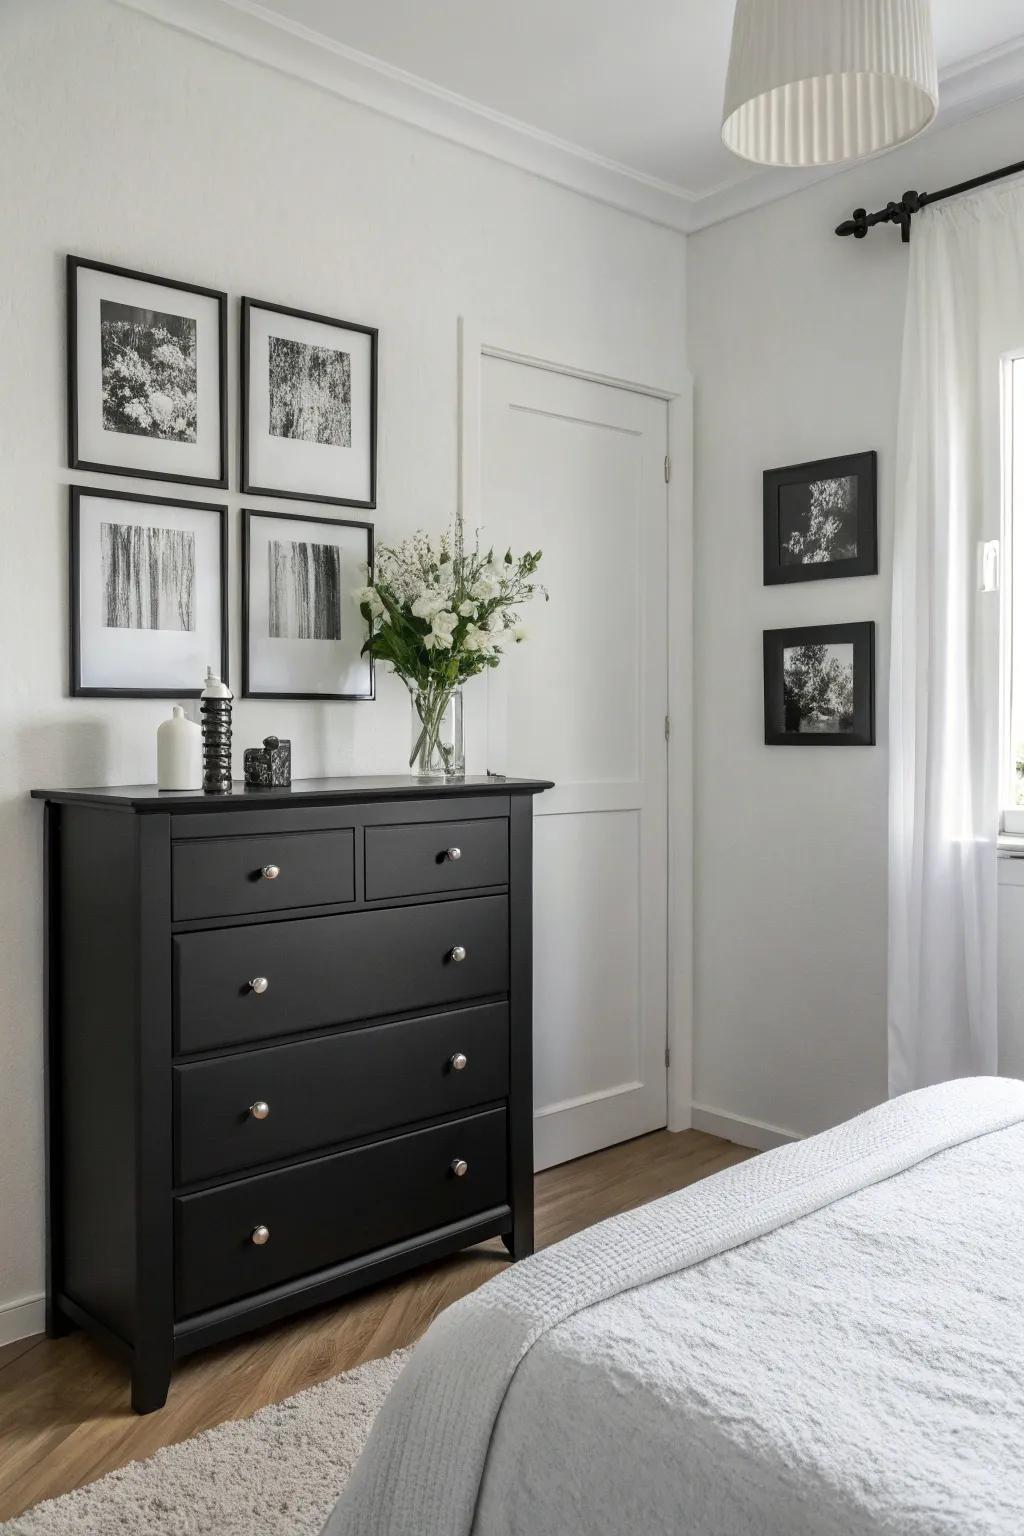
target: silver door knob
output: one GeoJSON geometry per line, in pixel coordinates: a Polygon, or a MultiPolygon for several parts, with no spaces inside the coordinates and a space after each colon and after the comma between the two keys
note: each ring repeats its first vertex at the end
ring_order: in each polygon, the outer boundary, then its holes
{"type": "Polygon", "coordinates": [[[453,862],[458,861],[462,856],[460,848],[454,846],[447,849],[445,855],[446,859],[453,862]]]}
{"type": "Polygon", "coordinates": [[[278,866],[269,862],[261,868],[261,878],[271,881],[276,879],[280,875],[280,870],[278,866]]]}
{"type": "Polygon", "coordinates": [[[251,1242],[257,1246],[262,1246],[268,1243],[270,1238],[270,1231],[267,1226],[260,1224],[255,1227],[251,1234],[251,1242]]]}
{"type": "Polygon", "coordinates": [[[269,1104],[265,1101],[256,1101],[249,1107],[249,1113],[251,1117],[257,1120],[264,1120],[269,1116],[270,1110],[269,1104]]]}
{"type": "Polygon", "coordinates": [[[456,1177],[464,1177],[468,1172],[468,1162],[458,1157],[451,1162],[450,1167],[452,1174],[456,1177]]]}
{"type": "Polygon", "coordinates": [[[258,976],[251,979],[248,984],[249,988],[254,994],[261,995],[267,991],[269,986],[268,978],[262,976],[258,976]]]}
{"type": "Polygon", "coordinates": [[[452,1070],[458,1072],[462,1071],[468,1066],[468,1058],[464,1053],[458,1052],[450,1057],[449,1065],[452,1070]]]}
{"type": "Polygon", "coordinates": [[[455,963],[460,963],[465,960],[467,952],[463,945],[457,944],[450,949],[449,954],[449,959],[455,963]]]}

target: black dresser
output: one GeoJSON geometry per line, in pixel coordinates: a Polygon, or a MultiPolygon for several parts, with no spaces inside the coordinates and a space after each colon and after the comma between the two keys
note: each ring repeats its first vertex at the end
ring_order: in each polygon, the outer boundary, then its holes
{"type": "Polygon", "coordinates": [[[498,1234],[514,1258],[532,1252],[531,920],[532,798],[546,782],[487,778],[420,786],[404,778],[301,780],[289,790],[243,790],[224,798],[135,787],[33,793],[45,801],[48,1163],[47,1327],[51,1335],[84,1326],[130,1361],[133,1406],[142,1413],[162,1407],[176,1358],[498,1234]]]}

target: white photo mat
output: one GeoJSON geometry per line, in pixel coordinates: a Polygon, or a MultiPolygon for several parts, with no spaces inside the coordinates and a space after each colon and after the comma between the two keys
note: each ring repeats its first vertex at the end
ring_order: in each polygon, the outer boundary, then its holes
{"type": "Polygon", "coordinates": [[[253,300],[243,300],[244,444],[242,490],[372,508],[375,498],[374,467],[375,447],[376,333],[319,317],[264,306],[253,300]],[[346,406],[349,418],[346,441],[316,441],[272,431],[271,368],[271,339],[305,349],[314,348],[346,359],[346,406]]]}
{"type": "Polygon", "coordinates": [[[243,511],[243,695],[249,697],[372,699],[375,694],[371,658],[359,654],[369,632],[354,593],[368,582],[367,567],[372,561],[372,528],[367,525],[293,514],[243,511]],[[304,577],[315,549],[330,574],[328,589],[337,600],[328,611],[314,615],[303,605],[311,590],[304,584],[297,604],[288,574],[297,568],[304,577]],[[275,584],[272,596],[271,545],[275,545],[275,584]],[[321,629],[322,638],[303,637],[302,630],[321,629]]]}
{"type": "Polygon", "coordinates": [[[72,578],[74,583],[72,647],[78,663],[72,681],[74,692],[128,692],[148,696],[199,696],[207,666],[223,676],[227,665],[223,555],[226,509],[215,506],[191,506],[174,501],[129,496],[77,488],[72,497],[72,578]],[[121,530],[121,538],[132,537],[147,558],[158,558],[160,546],[184,535],[193,579],[185,610],[169,615],[159,607],[174,602],[167,586],[152,582],[160,595],[155,605],[152,590],[135,595],[135,610],[112,623],[109,559],[111,529],[121,530]]]}
{"type": "Polygon", "coordinates": [[[71,467],[94,467],[149,477],[225,486],[226,466],[223,460],[223,421],[226,404],[222,398],[223,297],[77,262],[69,267],[69,283],[73,285],[74,335],[68,341],[75,351],[70,406],[75,447],[71,467]],[[196,408],[195,441],[179,441],[146,434],[111,429],[104,425],[102,321],[104,302],[191,319],[195,325],[195,374],[196,408]]]}

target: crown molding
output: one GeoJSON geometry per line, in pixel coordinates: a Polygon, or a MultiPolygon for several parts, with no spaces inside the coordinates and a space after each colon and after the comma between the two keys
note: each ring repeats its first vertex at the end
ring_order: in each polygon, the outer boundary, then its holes
{"type": "Polygon", "coordinates": [[[117,0],[125,7],[370,109],[522,169],[621,210],[684,232],[692,226],[690,211],[695,193],[618,163],[461,96],[274,13],[254,0],[117,0]]]}
{"type": "MultiPolygon", "coordinates": [[[[804,171],[740,169],[737,178],[703,193],[655,178],[480,104],[275,13],[257,0],[116,0],[121,6],[382,114],[484,154],[627,213],[683,233],[691,233],[783,197],[851,168],[850,163],[804,171]]],[[[940,71],[940,109],[930,133],[1024,94],[1024,36],[940,71]]]]}

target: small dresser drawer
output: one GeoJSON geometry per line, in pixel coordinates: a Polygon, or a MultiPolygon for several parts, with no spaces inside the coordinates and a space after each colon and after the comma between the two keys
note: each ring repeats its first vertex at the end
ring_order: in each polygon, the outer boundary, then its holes
{"type": "Polygon", "coordinates": [[[349,902],[354,899],[354,837],[351,830],[177,841],[172,851],[173,920],[252,914],[313,905],[349,902]]]}
{"type": "Polygon", "coordinates": [[[508,901],[504,895],[175,935],[173,940],[174,990],[177,1048],[182,1053],[208,1050],[392,1014],[413,1013],[507,992],[509,980],[508,901]]]}
{"type": "Polygon", "coordinates": [[[180,1319],[506,1203],[508,1199],[505,1110],[497,1110],[275,1172],[260,1175],[176,1200],[176,1314],[180,1319]]]}
{"type": "Polygon", "coordinates": [[[353,1030],[344,1033],[175,1067],[175,1162],[177,1183],[190,1183],[252,1168],[420,1120],[457,1113],[507,1096],[509,1071],[508,1004],[496,1004],[353,1030]]]}
{"type": "Polygon", "coordinates": [[[433,894],[508,883],[508,821],[504,817],[474,820],[367,827],[365,835],[365,879],[367,900],[422,894],[433,894]]]}

